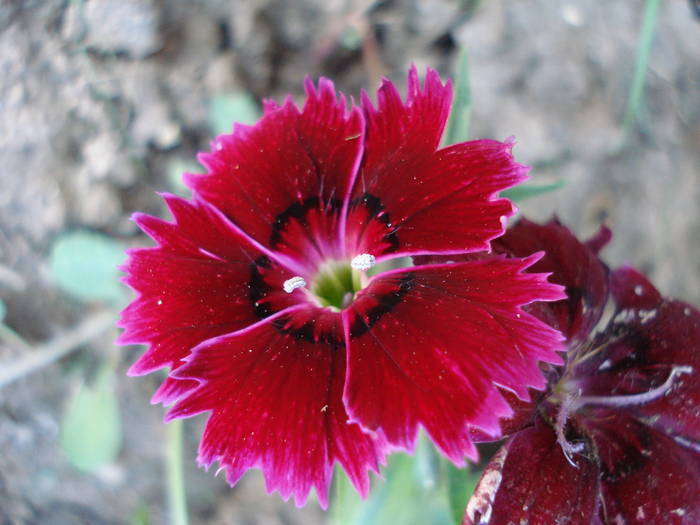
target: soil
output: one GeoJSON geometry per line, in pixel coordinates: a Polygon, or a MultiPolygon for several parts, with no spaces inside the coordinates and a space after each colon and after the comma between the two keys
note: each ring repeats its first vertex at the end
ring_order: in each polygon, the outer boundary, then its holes
{"type": "MultiPolygon", "coordinates": [[[[7,306],[6,323],[34,346],[56,337],[104,306],[77,301],[58,290],[46,268],[50,245],[61,233],[78,228],[93,229],[131,245],[147,243],[128,217],[135,211],[164,213],[156,191],[176,190],[171,173],[206,148],[213,135],[206,111],[211,99],[236,90],[280,100],[289,93],[300,99],[303,76],[329,76],[346,94],[374,88],[382,74],[403,85],[408,64],[434,67],[447,77],[455,74],[460,47],[468,49],[473,105],[471,132],[473,137],[517,138],[516,159],[533,167],[535,181],[564,180],[562,190],[521,202],[522,213],[542,221],[555,213],[579,235],[591,235],[602,221],[614,230],[614,240],[603,254],[612,265],[631,263],[646,272],[664,293],[700,304],[700,47],[700,24],[687,1],[661,2],[639,123],[625,136],[621,127],[637,53],[644,3],[585,0],[429,0],[297,0],[168,0],[11,0],[0,3],[0,295],[7,306]]],[[[132,379],[122,374],[140,350],[114,348],[116,329],[87,341],[76,353],[0,389],[0,524],[133,524],[137,513],[146,508],[153,524],[167,523],[164,493],[162,408],[148,404],[158,378],[132,379]],[[118,460],[91,475],[69,466],[58,443],[59,421],[76,383],[107,356],[117,356],[119,401],[125,436],[118,460]]],[[[313,502],[301,510],[265,494],[259,473],[251,473],[232,490],[221,478],[197,469],[194,460],[203,417],[187,424],[186,470],[192,523],[235,524],[324,524],[324,515],[313,502]]],[[[0,342],[0,364],[4,367],[34,350],[0,342]]]]}

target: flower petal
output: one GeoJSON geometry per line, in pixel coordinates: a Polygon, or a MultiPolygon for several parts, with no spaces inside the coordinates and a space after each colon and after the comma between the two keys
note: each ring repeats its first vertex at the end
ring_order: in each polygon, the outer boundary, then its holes
{"type": "Polygon", "coordinates": [[[535,300],[556,300],[562,298],[560,287],[547,283],[544,275],[521,273],[538,258],[497,259],[396,270],[376,276],[343,314],[348,349],[348,375],[344,398],[350,417],[367,428],[383,430],[392,445],[411,450],[414,444],[418,425],[423,425],[438,447],[455,463],[462,464],[464,454],[475,459],[476,452],[469,436],[469,424],[493,436],[499,432],[498,418],[511,412],[495,385],[507,388],[528,400],[527,387],[542,389],[545,383],[538,367],[538,360],[560,363],[560,334],[524,311],[519,307],[535,300]]]}
{"type": "Polygon", "coordinates": [[[377,94],[378,105],[376,110],[365,93],[362,102],[367,121],[366,155],[354,187],[347,232],[349,251],[356,253],[411,255],[427,253],[455,253],[488,249],[490,240],[501,234],[504,228],[502,217],[512,215],[514,209],[507,199],[491,199],[497,192],[525,179],[526,168],[514,162],[510,151],[513,143],[482,140],[458,144],[436,151],[448,116],[452,94],[451,86],[442,84],[436,71],[428,69],[422,90],[415,66],[409,73],[407,100],[403,102],[395,86],[389,80],[384,81],[377,94]]]}
{"type": "Polygon", "coordinates": [[[494,457],[486,468],[467,506],[462,525],[505,525],[519,523],[546,524],[565,523],[572,525],[590,525],[597,514],[598,492],[598,469],[595,464],[579,456],[578,469],[569,464],[557,442],[555,432],[539,419],[538,424],[522,431],[510,438],[494,457]]]}
{"type": "MultiPolygon", "coordinates": [[[[142,375],[166,366],[177,368],[193,347],[207,339],[236,330],[258,320],[259,316],[250,298],[251,288],[251,269],[255,267],[255,261],[265,256],[246,237],[236,230],[219,214],[209,206],[200,202],[190,202],[174,196],[166,195],[165,200],[174,218],[173,224],[148,215],[135,215],[135,222],[159,244],[155,247],[131,250],[129,259],[124,268],[126,275],[123,279],[139,296],[123,311],[119,325],[125,329],[119,339],[120,344],[146,344],[150,347],[130,369],[132,375],[142,375]]],[[[195,384],[191,382],[170,382],[154,397],[154,401],[168,402],[195,384]]],[[[289,299],[280,291],[281,301],[289,299]]]]}
{"type": "Polygon", "coordinates": [[[662,432],[700,443],[700,358],[700,311],[684,302],[664,300],[650,282],[634,270],[628,268],[614,272],[611,280],[614,293],[620,308],[605,333],[597,338],[595,345],[603,350],[577,368],[576,374],[585,396],[632,396],[654,391],[659,388],[663,390],[649,400],[637,403],[621,404],[619,408],[631,414],[662,432]]]}
{"type": "Polygon", "coordinates": [[[623,413],[605,409],[594,410],[585,422],[594,441],[596,449],[601,461],[602,473],[602,493],[606,523],[645,523],[695,524],[700,522],[700,450],[686,447],[663,433],[655,430],[623,413]]]}
{"type": "MultiPolygon", "coordinates": [[[[233,134],[220,136],[213,142],[212,153],[200,154],[200,161],[208,169],[205,175],[186,175],[186,181],[196,194],[216,206],[247,233],[262,244],[274,248],[279,244],[289,223],[297,221],[305,225],[305,215],[310,209],[325,210],[331,222],[336,221],[347,199],[363,150],[364,119],[357,108],[347,109],[344,97],[337,98],[332,82],[321,78],[317,89],[310,81],[306,82],[307,100],[301,112],[289,98],[280,108],[267,103],[265,114],[257,124],[251,127],[237,125],[233,134]]],[[[335,223],[331,239],[337,239],[339,224],[335,223]]]]}
{"type": "Polygon", "coordinates": [[[542,250],[546,253],[529,271],[551,273],[550,281],[565,286],[567,299],[551,303],[537,303],[530,311],[566,335],[570,346],[586,339],[601,317],[608,298],[607,271],[597,255],[597,251],[605,244],[609,230],[602,228],[595,238],[591,247],[582,243],[564,226],[555,219],[541,225],[523,218],[506,232],[506,234],[494,242],[494,251],[520,257],[542,250]]]}
{"type": "Polygon", "coordinates": [[[326,508],[333,463],[338,460],[362,495],[366,495],[369,488],[367,469],[376,471],[384,459],[384,442],[381,435],[367,435],[357,424],[349,423],[341,398],[345,375],[345,355],[338,315],[312,307],[297,306],[276,314],[246,329],[205,342],[196,349],[186,364],[175,373],[177,378],[200,381],[200,385],[177,402],[168,413],[167,419],[190,416],[211,410],[200,447],[199,462],[206,467],[218,461],[227,474],[228,481],[233,485],[250,468],[261,468],[269,491],[278,490],[284,499],[294,496],[297,506],[304,503],[311,488],[315,487],[321,505],[326,508]]]}

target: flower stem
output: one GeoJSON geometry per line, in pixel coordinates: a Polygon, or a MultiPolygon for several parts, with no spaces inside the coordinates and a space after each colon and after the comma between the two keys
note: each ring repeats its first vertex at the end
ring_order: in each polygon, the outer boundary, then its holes
{"type": "Polygon", "coordinates": [[[183,447],[183,420],[175,420],[166,425],[167,441],[167,486],[170,523],[173,525],[188,525],[188,517],[183,465],[182,457],[183,447]]]}
{"type": "Polygon", "coordinates": [[[635,66],[633,81],[631,87],[625,115],[623,121],[623,142],[626,140],[633,125],[638,119],[643,96],[645,80],[656,22],[658,7],[661,0],[646,0],[644,16],[635,66]]]}

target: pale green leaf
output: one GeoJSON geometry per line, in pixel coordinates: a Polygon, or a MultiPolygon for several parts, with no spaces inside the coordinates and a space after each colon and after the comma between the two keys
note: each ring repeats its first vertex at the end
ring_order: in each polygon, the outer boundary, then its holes
{"type": "Polygon", "coordinates": [[[254,123],[260,118],[261,112],[258,103],[249,93],[240,91],[232,91],[215,96],[209,101],[208,108],[208,122],[212,132],[216,134],[231,133],[234,122],[250,125],[254,123]]]}
{"type": "Polygon", "coordinates": [[[82,300],[121,303],[125,296],[125,289],[119,282],[119,271],[117,266],[125,260],[124,248],[121,243],[99,233],[82,230],[61,235],[53,244],[49,258],[49,268],[58,287],[76,297],[82,300]]]}
{"type": "Polygon", "coordinates": [[[481,472],[473,470],[471,467],[457,468],[449,462],[444,460],[444,468],[447,485],[448,497],[453,520],[456,525],[461,524],[468,501],[474,490],[481,474],[481,472]]]}
{"type": "Polygon", "coordinates": [[[115,460],[121,445],[121,425],[118,405],[115,393],[113,372],[109,369],[103,369],[92,386],[83,385],[72,399],[68,406],[62,422],[60,436],[62,447],[70,463],[81,470],[92,471],[115,460]]]}
{"type": "Polygon", "coordinates": [[[166,170],[166,174],[167,180],[172,190],[176,193],[182,195],[186,195],[190,192],[183,180],[183,175],[186,173],[201,173],[203,168],[194,162],[181,160],[182,159],[174,159],[167,163],[166,170]]]}
{"type": "Polygon", "coordinates": [[[422,436],[413,457],[402,454],[395,454],[389,459],[389,463],[383,473],[385,480],[375,479],[371,493],[367,501],[362,501],[344,474],[338,469],[336,473],[330,520],[333,525],[383,525],[389,523],[412,525],[443,525],[451,523],[452,515],[447,498],[447,488],[442,477],[438,459],[431,444],[422,436]]]}

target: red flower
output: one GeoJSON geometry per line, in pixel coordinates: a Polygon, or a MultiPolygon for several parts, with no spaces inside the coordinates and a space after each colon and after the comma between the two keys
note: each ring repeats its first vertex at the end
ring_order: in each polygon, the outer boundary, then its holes
{"type": "Polygon", "coordinates": [[[523,220],[502,237],[497,250],[516,255],[547,247],[547,253],[531,270],[552,271],[552,281],[565,285],[570,299],[536,306],[536,314],[568,335],[567,363],[562,367],[548,366],[549,388],[530,403],[515,400],[515,415],[503,425],[510,437],[487,467],[468,506],[463,524],[552,523],[587,524],[700,524],[700,311],[682,302],[663,298],[650,282],[638,272],[627,267],[609,273],[596,254],[611,236],[604,228],[597,237],[585,245],[578,242],[568,230],[555,221],[543,226],[523,220]],[[609,295],[614,308],[608,321],[602,320],[609,295]],[[599,321],[604,325],[599,331],[593,331],[599,321]]]}
{"type": "Polygon", "coordinates": [[[139,295],[123,313],[121,343],[146,343],[149,349],[129,370],[135,376],[170,366],[171,372],[154,397],[154,402],[174,403],[166,420],[211,411],[200,447],[199,462],[206,467],[218,461],[233,485],[250,467],[262,468],[268,488],[302,505],[313,486],[325,507],[333,462],[339,462],[362,495],[368,493],[368,469],[376,471],[389,449],[412,449],[421,424],[442,452],[458,465],[477,455],[468,430],[471,425],[494,435],[499,429],[498,418],[512,412],[494,384],[502,385],[527,399],[527,387],[544,388],[537,361],[559,362],[560,334],[520,308],[533,301],[561,299],[560,287],[548,283],[544,274],[523,273],[538,257],[404,267],[369,277],[364,271],[375,262],[420,254],[457,254],[489,249],[489,241],[503,233],[504,218],[513,214],[511,203],[494,195],[524,179],[526,168],[512,161],[511,143],[482,140],[437,149],[451,103],[451,88],[429,69],[422,89],[415,68],[410,71],[405,104],[391,82],[383,81],[375,109],[363,92],[362,107],[348,108],[329,80],[306,84],[307,99],[301,111],[288,99],[280,106],[267,102],[263,118],[253,127],[237,125],[233,134],[218,136],[210,153],[199,156],[208,173],[185,178],[196,196],[193,201],[165,195],[174,223],[137,213],[135,220],[158,246],[131,251],[125,280],[139,295]]]}

